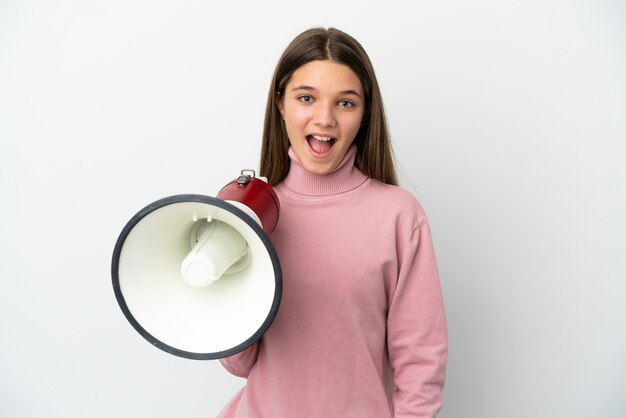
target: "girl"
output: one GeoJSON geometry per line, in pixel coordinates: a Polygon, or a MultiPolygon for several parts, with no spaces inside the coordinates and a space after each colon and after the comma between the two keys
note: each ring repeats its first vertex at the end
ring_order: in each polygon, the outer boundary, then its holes
{"type": "Polygon", "coordinates": [[[380,91],[368,56],[360,44],[346,33],[332,29],[309,29],[295,38],[283,53],[275,71],[267,103],[261,157],[260,172],[274,186],[281,203],[281,218],[271,238],[280,259],[283,275],[283,293],[280,309],[271,327],[256,344],[237,354],[220,361],[231,374],[247,378],[247,384],[228,404],[219,417],[316,418],[349,417],[435,417],[441,407],[447,357],[447,332],[441,292],[428,222],[425,213],[413,196],[398,187],[380,91]]]}

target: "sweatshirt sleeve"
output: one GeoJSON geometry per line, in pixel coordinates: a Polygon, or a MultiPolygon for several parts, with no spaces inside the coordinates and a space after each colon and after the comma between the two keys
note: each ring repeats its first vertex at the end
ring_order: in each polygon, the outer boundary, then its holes
{"type": "Polygon", "coordinates": [[[435,418],[442,405],[442,393],[444,385],[447,360],[447,328],[441,290],[433,245],[427,220],[423,219],[414,229],[410,239],[398,248],[399,262],[398,279],[390,301],[387,321],[389,358],[394,372],[394,382],[393,403],[395,418],[413,417],[435,418]]]}
{"type": "Polygon", "coordinates": [[[258,341],[254,343],[254,344],[240,352],[231,356],[220,359],[220,362],[225,369],[230,373],[238,377],[247,378],[256,362],[258,357],[259,346],[260,342],[258,341]]]}

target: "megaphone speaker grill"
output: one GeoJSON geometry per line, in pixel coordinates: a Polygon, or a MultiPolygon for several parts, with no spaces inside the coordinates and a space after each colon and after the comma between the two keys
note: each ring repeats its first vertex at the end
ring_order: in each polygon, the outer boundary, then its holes
{"type": "Polygon", "coordinates": [[[155,346],[174,355],[195,359],[216,359],[234,354],[251,345],[267,330],[278,310],[282,289],[282,278],[279,261],[274,248],[267,234],[255,220],[235,205],[220,199],[202,195],[176,195],[159,200],[142,209],[126,224],[115,245],[112,264],[112,277],[115,296],[126,318],[143,337],[155,346]],[[247,244],[247,252],[244,267],[224,275],[209,286],[199,287],[186,283],[181,273],[181,265],[190,252],[190,237],[200,222],[222,222],[240,234],[247,244]]]}

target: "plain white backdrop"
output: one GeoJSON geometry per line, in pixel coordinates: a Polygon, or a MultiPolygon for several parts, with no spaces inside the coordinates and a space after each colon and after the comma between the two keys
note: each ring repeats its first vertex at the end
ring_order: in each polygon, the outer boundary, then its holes
{"type": "Polygon", "coordinates": [[[245,381],[229,376],[218,363],[180,359],[152,347],[133,330],[117,305],[111,285],[110,264],[114,241],[129,218],[148,203],[174,193],[214,194],[243,168],[257,167],[263,114],[270,77],[280,54],[294,35],[312,26],[335,26],[357,37],[371,56],[383,91],[403,185],[417,195],[430,217],[439,263],[450,330],[450,362],[442,418],[621,418],[626,416],[626,98],[626,4],[617,0],[392,1],[244,2],[99,0],[20,1],[0,0],[0,416],[8,418],[213,417],[245,381]]]}

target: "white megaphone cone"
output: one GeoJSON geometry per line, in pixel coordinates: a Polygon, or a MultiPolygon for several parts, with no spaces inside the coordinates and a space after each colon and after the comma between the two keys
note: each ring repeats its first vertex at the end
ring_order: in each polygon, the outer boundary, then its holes
{"type": "Polygon", "coordinates": [[[134,216],[122,231],[115,246],[112,263],[113,286],[117,300],[126,318],[141,335],[158,348],[179,356],[197,359],[213,359],[229,356],[246,348],[260,338],[270,325],[278,310],[282,288],[282,277],[278,258],[268,236],[276,226],[280,209],[278,198],[272,188],[264,181],[255,177],[252,170],[244,170],[239,178],[226,185],[215,198],[202,195],[175,195],[153,202],[134,216]]]}
{"type": "Polygon", "coordinates": [[[181,273],[185,282],[194,287],[203,287],[211,284],[220,278],[234,265],[245,259],[248,253],[246,241],[240,233],[228,224],[218,221],[209,221],[197,224],[192,233],[192,238],[196,239],[192,249],[182,262],[181,273]]]}

